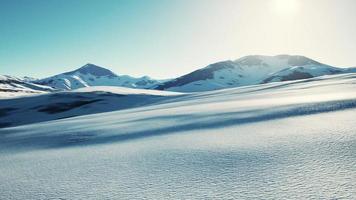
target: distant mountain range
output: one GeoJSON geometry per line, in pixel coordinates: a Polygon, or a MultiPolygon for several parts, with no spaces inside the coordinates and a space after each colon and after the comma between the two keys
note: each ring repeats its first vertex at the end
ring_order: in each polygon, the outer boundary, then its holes
{"type": "Polygon", "coordinates": [[[0,97],[11,97],[23,95],[38,94],[55,91],[57,90],[53,88],[45,85],[36,84],[31,81],[35,81],[35,79],[27,77],[19,78],[11,76],[0,75],[0,97]]]}
{"type": "Polygon", "coordinates": [[[247,56],[234,61],[225,61],[212,64],[208,66],[177,78],[163,83],[157,86],[156,89],[161,90],[166,90],[184,92],[206,91],[227,88],[259,84],[273,82],[303,79],[326,75],[351,72],[356,70],[355,68],[339,68],[320,63],[316,61],[303,56],[280,55],[276,56],[267,56],[255,55],[253,56],[247,56]]]}
{"type": "Polygon", "coordinates": [[[108,69],[89,63],[73,71],[63,73],[43,79],[23,78],[19,78],[8,76],[1,76],[0,83],[0,92],[36,93],[56,91],[57,90],[70,90],[93,86],[116,86],[132,88],[164,90],[182,92],[191,92],[206,91],[265,83],[294,80],[311,78],[319,76],[346,73],[356,72],[356,68],[339,68],[324,64],[303,56],[287,55],[268,56],[256,55],[251,55],[233,61],[229,60],[216,63],[210,65],[174,79],[166,80],[156,80],[146,76],[140,78],[136,78],[126,75],[118,75],[108,69]]]}
{"type": "Polygon", "coordinates": [[[35,83],[48,86],[59,89],[66,90],[78,89],[78,88],[94,86],[117,86],[133,88],[147,89],[152,87],[160,83],[159,81],[150,78],[146,76],[139,78],[135,78],[130,76],[124,75],[120,76],[105,68],[89,63],[83,66],[78,69],[73,71],[60,74],[47,78],[35,81],[35,83]]]}

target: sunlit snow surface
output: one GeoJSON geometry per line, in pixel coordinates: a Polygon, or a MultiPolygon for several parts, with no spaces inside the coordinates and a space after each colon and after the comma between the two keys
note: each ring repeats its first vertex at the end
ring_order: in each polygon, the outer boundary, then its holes
{"type": "Polygon", "coordinates": [[[0,129],[0,199],[356,199],[356,74],[349,74],[293,82],[277,83],[203,93],[188,94],[171,98],[158,104],[100,114],[91,115],[10,128],[0,129]]]}

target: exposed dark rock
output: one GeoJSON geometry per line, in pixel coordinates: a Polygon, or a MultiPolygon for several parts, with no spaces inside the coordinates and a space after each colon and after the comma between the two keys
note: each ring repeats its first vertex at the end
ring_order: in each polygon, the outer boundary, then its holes
{"type": "Polygon", "coordinates": [[[305,72],[293,71],[292,73],[284,76],[272,76],[264,80],[262,83],[268,83],[272,81],[273,79],[278,78],[281,80],[279,81],[287,81],[303,79],[313,78],[314,76],[310,74],[305,72]]]}
{"type": "Polygon", "coordinates": [[[297,80],[302,79],[312,78],[313,76],[311,74],[303,72],[294,71],[294,72],[286,76],[284,76],[281,78],[281,82],[282,81],[297,80]]]}

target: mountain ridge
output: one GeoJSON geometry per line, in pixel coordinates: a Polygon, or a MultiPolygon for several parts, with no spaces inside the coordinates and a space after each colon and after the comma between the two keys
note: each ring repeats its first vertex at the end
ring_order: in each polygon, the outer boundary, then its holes
{"type": "Polygon", "coordinates": [[[92,74],[98,76],[109,76],[113,77],[114,76],[118,76],[115,73],[110,70],[91,63],[88,63],[83,66],[75,70],[68,72],[62,73],[67,75],[72,74],[74,74],[78,72],[84,74],[92,74]]]}
{"type": "Polygon", "coordinates": [[[0,98],[5,97],[12,97],[23,96],[33,94],[39,94],[51,92],[55,91],[55,89],[51,87],[43,85],[36,84],[31,82],[31,80],[35,80],[35,79],[28,77],[19,78],[14,76],[4,75],[0,75],[0,98]]]}
{"type": "Polygon", "coordinates": [[[336,74],[341,73],[356,73],[356,68],[340,68],[318,62],[305,56],[281,54],[276,56],[254,55],[248,55],[235,60],[227,60],[214,63],[181,76],[167,80],[158,80],[145,76],[138,78],[132,77],[128,75],[118,75],[112,71],[104,67],[90,63],[88,63],[74,70],[41,79],[36,79],[28,77],[21,80],[25,83],[47,86],[55,90],[71,90],[94,86],[115,86],[142,89],[148,89],[163,90],[179,92],[191,92],[208,91],[243,86],[261,84],[272,82],[285,81],[311,78],[319,76],[336,74]]]}
{"type": "Polygon", "coordinates": [[[108,69],[99,66],[94,64],[89,63],[75,70],[59,74],[46,78],[35,81],[35,83],[51,86],[51,87],[63,90],[71,90],[80,88],[84,87],[97,86],[116,86],[132,88],[147,89],[151,87],[154,84],[158,83],[160,81],[152,79],[148,76],[144,76],[139,78],[135,78],[127,75],[118,75],[108,69]]]}
{"type": "Polygon", "coordinates": [[[324,64],[304,56],[283,54],[274,56],[254,55],[247,56],[234,60],[229,60],[211,64],[205,67],[179,77],[170,81],[164,82],[153,89],[183,92],[192,92],[205,91],[258,84],[280,81],[296,80],[316,77],[318,76],[335,74],[340,73],[346,73],[356,71],[351,68],[339,68],[324,64]]]}

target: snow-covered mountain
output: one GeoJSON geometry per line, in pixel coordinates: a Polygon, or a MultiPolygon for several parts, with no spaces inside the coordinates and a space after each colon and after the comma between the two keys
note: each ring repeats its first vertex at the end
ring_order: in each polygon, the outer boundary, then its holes
{"type": "Polygon", "coordinates": [[[177,78],[168,80],[154,80],[147,76],[136,78],[126,75],[118,75],[108,69],[92,64],[87,64],[75,70],[50,77],[42,79],[37,79],[26,77],[19,79],[23,82],[30,84],[47,86],[60,90],[71,90],[94,86],[114,86],[143,89],[152,89],[182,92],[191,92],[206,91],[265,83],[303,79],[326,75],[342,73],[352,73],[356,72],[356,68],[340,68],[334,67],[324,64],[303,56],[285,55],[269,56],[253,55],[240,58],[233,61],[229,60],[216,63],[177,78]]]}
{"type": "Polygon", "coordinates": [[[150,77],[146,76],[139,78],[135,78],[130,76],[124,75],[120,76],[109,70],[105,68],[92,64],[86,64],[80,68],[73,71],[60,74],[47,78],[36,81],[34,82],[39,84],[46,85],[59,89],[66,90],[70,90],[75,89],[92,86],[117,86],[133,88],[150,88],[155,85],[159,83],[159,81],[151,79],[150,77]]]}
{"type": "MultiPolygon", "coordinates": [[[[117,94],[91,93],[89,87],[80,89],[90,93],[82,94],[73,91],[54,94],[38,95],[22,99],[0,100],[0,123],[3,127],[10,126],[13,121],[14,127],[0,128],[0,187],[1,199],[355,199],[356,189],[356,125],[356,74],[341,74],[287,82],[279,82],[207,92],[191,93],[179,97],[170,95],[168,100],[158,101],[168,97],[154,97],[150,95],[142,95],[136,102],[134,96],[128,95],[129,91],[118,91],[104,90],[117,94]],[[17,126],[31,120],[35,121],[72,114],[82,114],[100,108],[108,108],[112,105],[119,106],[131,106],[136,103],[142,104],[127,109],[17,126]],[[143,104],[146,100],[156,102],[152,104],[143,104]]],[[[132,92],[150,94],[156,90],[132,92]]],[[[166,91],[157,91],[166,95],[166,91]]]]}
{"type": "Polygon", "coordinates": [[[31,81],[35,80],[35,79],[27,77],[21,78],[5,75],[0,75],[0,98],[23,96],[23,95],[38,94],[55,91],[54,90],[54,89],[48,86],[41,85],[30,82],[31,81]]]}
{"type": "Polygon", "coordinates": [[[205,91],[242,86],[251,85],[270,82],[302,79],[331,74],[346,72],[345,69],[338,68],[323,64],[303,56],[282,55],[274,56],[268,56],[254,55],[252,56],[247,56],[234,61],[225,61],[216,63],[169,81],[163,83],[157,86],[156,89],[184,92],[188,92],[205,91]]]}

